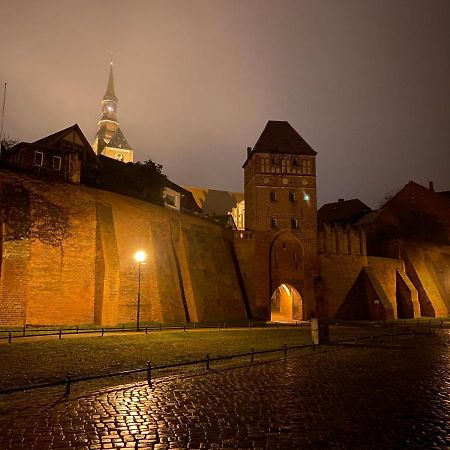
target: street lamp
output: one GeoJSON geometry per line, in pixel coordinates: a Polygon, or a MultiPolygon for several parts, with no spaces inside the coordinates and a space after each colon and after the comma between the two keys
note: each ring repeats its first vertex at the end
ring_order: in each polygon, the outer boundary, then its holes
{"type": "Polygon", "coordinates": [[[140,250],[135,253],[134,257],[135,259],[138,263],[138,285],[137,306],[137,331],[139,331],[140,327],[140,294],[141,272],[141,265],[145,262],[146,258],[146,254],[144,251],[140,250]]]}

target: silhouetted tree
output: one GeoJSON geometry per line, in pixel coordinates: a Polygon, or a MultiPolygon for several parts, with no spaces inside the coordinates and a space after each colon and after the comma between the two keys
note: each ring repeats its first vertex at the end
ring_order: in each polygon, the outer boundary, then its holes
{"type": "Polygon", "coordinates": [[[164,205],[163,194],[164,187],[167,179],[162,172],[162,165],[157,164],[150,160],[144,162],[130,163],[125,163],[103,156],[98,156],[103,168],[98,180],[98,187],[160,205],[164,205]]]}
{"type": "Polygon", "coordinates": [[[31,241],[38,240],[43,243],[52,246],[62,246],[63,242],[70,236],[70,223],[68,211],[66,209],[51,202],[44,196],[36,192],[31,191],[18,182],[16,183],[10,183],[0,186],[0,226],[4,233],[3,240],[17,240],[28,239],[31,241]]]}

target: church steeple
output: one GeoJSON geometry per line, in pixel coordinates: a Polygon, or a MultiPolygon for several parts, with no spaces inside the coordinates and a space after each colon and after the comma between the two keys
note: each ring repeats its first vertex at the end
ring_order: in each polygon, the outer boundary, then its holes
{"type": "Polygon", "coordinates": [[[103,98],[105,100],[109,100],[116,101],[117,103],[117,98],[115,95],[114,83],[113,70],[113,63],[111,60],[110,64],[110,68],[108,82],[106,92],[103,98]]]}
{"type": "Polygon", "coordinates": [[[93,146],[94,151],[98,154],[100,154],[126,162],[133,162],[133,151],[124,136],[120,129],[117,117],[117,106],[118,100],[115,94],[113,70],[113,64],[111,60],[106,91],[102,100],[102,117],[98,123],[99,127],[93,146]]]}
{"type": "Polygon", "coordinates": [[[98,125],[102,126],[102,121],[111,121],[116,123],[116,126],[110,123],[110,127],[112,132],[110,138],[113,132],[118,128],[117,115],[117,105],[118,101],[115,94],[113,72],[113,64],[111,60],[107,87],[105,95],[103,96],[102,105],[102,117],[98,125]]]}

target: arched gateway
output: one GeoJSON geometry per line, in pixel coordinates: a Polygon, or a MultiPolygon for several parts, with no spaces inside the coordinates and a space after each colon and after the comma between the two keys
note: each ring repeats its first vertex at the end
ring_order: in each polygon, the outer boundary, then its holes
{"type": "Polygon", "coordinates": [[[302,320],[303,302],[300,293],[291,285],[283,283],[276,289],[271,298],[271,321],[276,322],[286,322],[302,320]]]}
{"type": "Polygon", "coordinates": [[[300,291],[304,284],[304,249],[299,239],[291,232],[283,232],[276,237],[271,244],[270,253],[270,317],[272,321],[289,321],[302,320],[304,316],[303,308],[304,309],[303,301],[300,291]]]}

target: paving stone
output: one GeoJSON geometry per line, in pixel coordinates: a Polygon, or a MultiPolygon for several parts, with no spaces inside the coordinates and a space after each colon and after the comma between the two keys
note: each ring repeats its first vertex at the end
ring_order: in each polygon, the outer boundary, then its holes
{"type": "Polygon", "coordinates": [[[152,389],[143,383],[134,383],[120,389],[103,391],[78,398],[53,402],[51,394],[44,391],[40,394],[12,401],[9,397],[0,398],[0,450],[47,450],[59,448],[70,449],[145,448],[157,450],[170,449],[213,448],[358,448],[372,449],[397,448],[450,448],[450,334],[446,329],[436,336],[379,341],[372,345],[344,345],[306,356],[292,351],[286,359],[226,369],[215,369],[195,376],[155,379],[152,389]]]}

